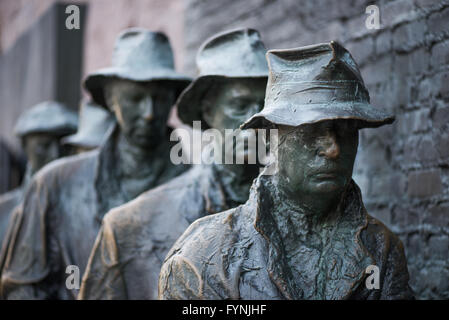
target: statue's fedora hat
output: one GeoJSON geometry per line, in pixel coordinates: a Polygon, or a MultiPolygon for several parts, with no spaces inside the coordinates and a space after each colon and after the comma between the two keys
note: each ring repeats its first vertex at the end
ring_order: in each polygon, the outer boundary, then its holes
{"type": "Polygon", "coordinates": [[[78,131],[74,134],[67,136],[62,139],[62,144],[91,148],[99,147],[105,139],[106,134],[115,122],[115,119],[110,112],[88,100],[85,100],[81,105],[80,110],[78,131]]]}
{"type": "Polygon", "coordinates": [[[140,28],[132,28],[124,30],[120,33],[116,41],[112,59],[112,66],[107,68],[101,69],[87,76],[84,82],[84,86],[90,93],[94,102],[104,107],[106,106],[104,94],[104,86],[107,81],[114,78],[130,80],[138,82],[163,81],[167,81],[178,87],[180,91],[186,87],[191,81],[190,77],[177,73],[174,68],[174,61],[172,49],[168,39],[166,35],[160,32],[154,32],[140,28]]]}
{"type": "Polygon", "coordinates": [[[39,133],[47,133],[62,136],[76,132],[78,125],[78,117],[77,113],[68,108],[64,104],[54,101],[44,101],[32,107],[28,110],[21,114],[15,126],[14,131],[17,136],[22,137],[30,134],[39,133]]]}
{"type": "Polygon", "coordinates": [[[176,104],[179,118],[188,125],[192,125],[192,121],[197,120],[202,121],[207,128],[207,124],[204,121],[202,115],[203,106],[202,102],[205,95],[210,87],[220,81],[226,81],[238,79],[256,79],[267,80],[268,76],[268,66],[265,58],[266,48],[261,40],[260,35],[255,29],[243,28],[223,32],[213,36],[205,41],[201,46],[196,57],[196,61],[198,76],[179,96],[176,104]]]}
{"type": "Polygon", "coordinates": [[[387,124],[391,124],[394,120],[394,116],[382,110],[373,108],[370,104],[370,98],[356,63],[350,53],[337,42],[332,42],[291,49],[277,50],[271,50],[267,52],[267,57],[270,73],[267,86],[264,109],[260,112],[254,115],[241,126],[244,129],[265,127],[271,124],[294,126],[309,124],[326,120],[351,119],[358,120],[359,128],[368,127],[374,128],[387,124]]]}

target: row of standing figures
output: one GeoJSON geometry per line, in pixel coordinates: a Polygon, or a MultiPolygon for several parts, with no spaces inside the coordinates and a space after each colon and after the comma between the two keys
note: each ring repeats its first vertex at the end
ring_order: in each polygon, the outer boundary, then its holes
{"type": "Polygon", "coordinates": [[[2,196],[0,203],[2,249],[0,257],[1,295],[5,299],[413,299],[402,242],[387,227],[366,212],[359,189],[352,176],[360,129],[378,127],[393,123],[394,115],[370,105],[370,98],[356,63],[349,52],[336,41],[296,48],[267,51],[257,30],[244,28],[223,32],[208,39],[201,45],[196,56],[197,76],[193,79],[175,71],[171,46],[163,33],[134,28],[123,31],[117,38],[111,66],[88,75],[83,84],[92,99],[81,107],[78,132],[78,117],[56,102],[45,102],[31,109],[19,119],[15,132],[21,137],[29,161],[26,178],[21,188],[2,196]],[[269,174],[258,164],[174,164],[170,159],[171,141],[167,121],[173,104],[181,121],[187,125],[199,120],[203,128],[212,128],[222,132],[228,129],[277,129],[279,141],[269,146],[276,149],[276,172],[269,174]],[[67,266],[76,266],[83,275],[80,288],[67,285],[67,266]],[[61,142],[75,146],[78,154],[58,159],[61,142]],[[366,269],[371,266],[379,271],[376,286],[368,286],[366,269]]]}

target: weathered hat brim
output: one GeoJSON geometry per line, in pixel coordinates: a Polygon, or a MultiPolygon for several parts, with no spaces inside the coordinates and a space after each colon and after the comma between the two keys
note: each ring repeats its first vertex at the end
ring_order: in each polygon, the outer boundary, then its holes
{"type": "Polygon", "coordinates": [[[232,76],[214,75],[201,76],[194,80],[180,95],[176,103],[179,118],[187,125],[192,126],[193,121],[201,121],[202,127],[204,129],[209,128],[208,124],[204,120],[202,115],[203,113],[203,100],[210,87],[218,82],[229,81],[233,81],[243,79],[268,80],[268,74],[254,74],[252,75],[232,76]]]}
{"type": "Polygon", "coordinates": [[[394,122],[395,118],[394,116],[382,110],[373,108],[370,104],[356,102],[352,103],[348,102],[334,102],[327,104],[289,105],[279,106],[275,109],[267,108],[254,115],[241,126],[241,129],[258,128],[263,128],[269,126],[270,124],[292,126],[296,127],[302,125],[315,123],[328,120],[359,120],[359,128],[375,128],[386,124],[390,124],[394,122]]]}
{"type": "Polygon", "coordinates": [[[142,70],[138,72],[134,70],[132,71],[120,68],[111,67],[109,68],[102,69],[87,76],[84,82],[84,85],[91,95],[94,102],[103,107],[107,108],[104,96],[104,87],[106,82],[112,79],[121,79],[139,82],[166,81],[170,82],[181,91],[191,82],[191,78],[170,70],[165,70],[162,72],[156,72],[153,70],[142,70]]]}
{"type": "Polygon", "coordinates": [[[101,143],[101,141],[97,141],[96,139],[89,138],[83,135],[75,134],[65,137],[61,140],[61,144],[66,145],[71,145],[83,147],[92,148],[98,147],[101,143]]]}
{"type": "Polygon", "coordinates": [[[32,134],[48,134],[60,137],[73,134],[75,133],[77,129],[76,127],[68,128],[66,126],[54,127],[47,127],[43,126],[43,127],[37,129],[23,130],[15,130],[14,133],[19,137],[25,137],[32,134]]]}

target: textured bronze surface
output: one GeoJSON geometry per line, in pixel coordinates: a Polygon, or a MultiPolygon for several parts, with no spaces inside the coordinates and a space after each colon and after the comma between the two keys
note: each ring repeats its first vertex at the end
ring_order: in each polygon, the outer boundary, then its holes
{"type": "MultiPolygon", "coordinates": [[[[198,165],[182,175],[163,185],[144,194],[126,205],[114,209],[104,217],[102,228],[94,246],[83,281],[80,294],[80,299],[157,299],[158,276],[163,259],[175,241],[193,221],[203,216],[216,213],[240,205],[247,200],[251,183],[259,172],[259,166],[255,164],[222,164],[214,163],[210,165],[198,165]]],[[[206,65],[220,75],[210,77],[201,72],[199,76],[181,95],[178,101],[180,119],[191,126],[194,120],[203,121],[206,125],[223,133],[225,129],[236,129],[247,119],[262,108],[265,92],[267,73],[266,61],[263,66],[253,62],[253,57],[263,57],[265,50],[256,30],[241,29],[219,34],[206,41],[202,48],[199,53],[198,65],[200,72],[206,68],[201,57],[208,56],[206,65]],[[223,54],[223,50],[233,55],[233,59],[229,59],[223,54]],[[191,97],[203,97],[194,102],[191,97]]]]}
{"type": "Polygon", "coordinates": [[[260,175],[253,184],[249,200],[242,206],[195,221],[177,241],[167,256],[161,270],[159,282],[159,298],[164,299],[409,299],[413,297],[408,281],[409,277],[402,243],[389,229],[368,214],[363,204],[359,188],[351,178],[358,144],[358,129],[365,127],[376,127],[393,121],[393,117],[370,106],[368,96],[356,64],[348,52],[336,43],[332,43],[287,50],[271,50],[267,55],[270,71],[265,108],[246,122],[245,127],[275,127],[279,129],[278,170],[273,176],[260,175]],[[366,287],[366,268],[372,265],[378,266],[380,273],[378,290],[366,287]]]}
{"type": "Polygon", "coordinates": [[[168,129],[166,125],[168,114],[182,83],[185,87],[189,81],[187,77],[172,79],[166,77],[169,73],[174,76],[171,51],[165,35],[141,29],[131,29],[123,32],[117,40],[113,61],[115,66],[88,76],[86,83],[93,97],[100,99],[100,103],[115,115],[118,124],[110,128],[108,138],[99,149],[51,163],[35,175],[26,193],[21,209],[14,212],[10,244],[7,251],[1,282],[2,295],[8,299],[50,298],[63,299],[75,299],[79,290],[66,287],[66,266],[75,265],[83,273],[103,217],[108,210],[131,200],[143,192],[171,179],[186,170],[186,166],[175,166],[169,160],[170,145],[168,129]],[[149,67],[144,74],[140,68],[149,67]],[[159,77],[162,69],[164,78],[159,77]]]}

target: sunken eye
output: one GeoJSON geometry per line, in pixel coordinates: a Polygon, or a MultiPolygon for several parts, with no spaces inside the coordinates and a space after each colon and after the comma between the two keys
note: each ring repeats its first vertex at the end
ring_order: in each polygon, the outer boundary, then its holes
{"type": "Polygon", "coordinates": [[[234,99],[227,107],[225,112],[229,114],[230,115],[237,115],[235,116],[243,115],[247,113],[248,105],[249,107],[249,102],[245,100],[238,99],[234,99]]]}
{"type": "Polygon", "coordinates": [[[232,114],[237,115],[243,115],[247,113],[247,109],[243,107],[239,107],[241,108],[235,108],[232,110],[232,114]]]}
{"type": "Polygon", "coordinates": [[[129,100],[133,102],[138,102],[138,101],[142,100],[143,96],[144,95],[140,94],[136,93],[137,94],[133,94],[129,96],[129,100]]]}
{"type": "Polygon", "coordinates": [[[337,127],[336,126],[337,133],[341,136],[353,135],[356,133],[357,129],[354,123],[353,122],[345,121],[340,123],[339,123],[337,127]]]}

